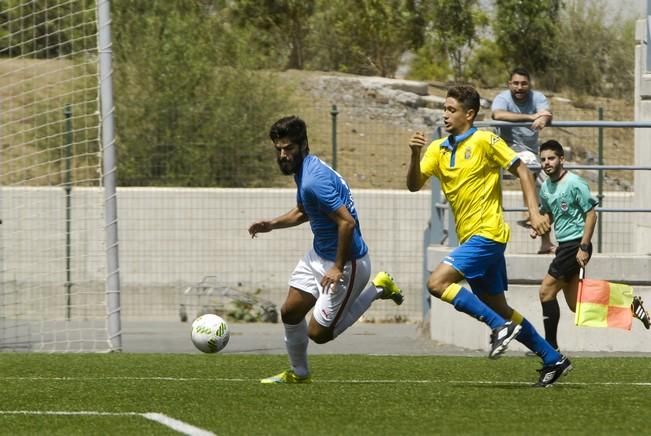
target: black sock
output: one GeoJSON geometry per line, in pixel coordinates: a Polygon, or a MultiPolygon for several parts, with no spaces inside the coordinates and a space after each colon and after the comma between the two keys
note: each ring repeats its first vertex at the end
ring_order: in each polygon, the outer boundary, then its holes
{"type": "Polygon", "coordinates": [[[542,307],[544,328],[545,330],[545,338],[550,345],[556,349],[558,349],[557,338],[557,332],[560,316],[560,310],[559,305],[556,299],[541,303],[542,307]]]}

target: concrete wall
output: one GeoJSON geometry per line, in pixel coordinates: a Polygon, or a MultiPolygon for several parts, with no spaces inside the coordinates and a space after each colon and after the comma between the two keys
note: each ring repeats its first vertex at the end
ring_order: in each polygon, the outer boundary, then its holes
{"type": "MultiPolygon", "coordinates": [[[[199,189],[119,188],[118,196],[120,271],[123,314],[128,317],[168,318],[177,314],[180,303],[188,299],[181,292],[206,276],[214,276],[217,284],[248,292],[260,291],[260,296],[280,305],[286,295],[288,276],[298,260],[311,246],[312,238],[308,225],[263,234],[252,241],[247,231],[249,225],[259,219],[272,218],[287,211],[295,205],[295,189],[199,189]]],[[[55,188],[4,188],[0,189],[1,245],[0,269],[5,292],[34,302],[33,312],[43,310],[38,304],[51,300],[60,304],[65,274],[65,199],[63,190],[55,188]]],[[[429,219],[430,203],[428,192],[412,193],[401,191],[357,190],[354,194],[360,211],[362,231],[370,247],[374,271],[389,270],[408,294],[406,301],[400,308],[388,302],[378,302],[369,314],[372,319],[422,319],[423,232],[429,219]]],[[[77,289],[102,296],[105,275],[103,201],[101,192],[96,189],[75,188],[72,195],[72,279],[77,289]]],[[[190,301],[202,305],[199,298],[190,301]]]]}
{"type": "MultiPolygon", "coordinates": [[[[564,352],[628,352],[651,353],[650,333],[638,320],[633,319],[632,331],[617,329],[578,327],[574,325],[574,314],[567,308],[562,295],[559,295],[559,303],[561,310],[561,318],[558,331],[558,344],[564,352]]],[[[456,311],[452,305],[433,299],[430,320],[431,339],[444,344],[449,344],[474,350],[489,351],[489,328],[475,319],[456,311]]],[[[544,331],[541,310],[538,300],[538,286],[512,285],[507,293],[509,304],[525,316],[544,337],[544,331]]],[[[651,301],[651,287],[639,287],[634,289],[637,295],[642,295],[645,301],[651,301]]],[[[508,349],[514,351],[526,351],[525,347],[516,341],[508,349]]]]}
{"type": "MultiPolygon", "coordinates": [[[[578,327],[574,325],[574,315],[568,308],[561,293],[559,299],[561,314],[558,335],[559,346],[565,351],[590,351],[651,352],[650,331],[645,329],[639,321],[634,319],[631,331],[614,329],[578,327]]],[[[507,255],[507,268],[510,283],[521,283],[510,285],[506,297],[510,305],[521,313],[544,335],[541,310],[538,295],[539,284],[522,284],[541,281],[553,256],[549,255],[507,255]]],[[[452,305],[432,297],[431,305],[430,322],[431,338],[436,341],[467,348],[488,351],[489,336],[490,332],[489,328],[468,315],[456,311],[452,305]]],[[[651,265],[651,256],[607,255],[595,254],[587,268],[586,277],[613,281],[648,282],[651,265]]],[[[451,249],[443,247],[429,247],[428,252],[428,269],[432,270],[451,249]]],[[[635,294],[641,296],[646,302],[651,302],[651,287],[634,285],[635,294]]],[[[516,351],[526,351],[525,347],[516,342],[510,349],[516,351]]]]}
{"type": "MultiPolygon", "coordinates": [[[[290,209],[295,202],[293,189],[206,189],[118,188],[120,271],[123,315],[127,317],[169,318],[177,316],[179,305],[185,301],[200,307],[202,298],[192,299],[181,292],[207,276],[215,276],[215,283],[250,292],[260,290],[260,296],[278,304],[283,301],[287,288],[287,278],[298,259],[311,246],[311,233],[307,225],[261,235],[253,241],[246,230],[254,220],[273,217],[290,209]]],[[[65,280],[65,197],[61,188],[5,188],[0,189],[1,244],[0,261],[6,294],[11,293],[13,302],[20,296],[50,306],[60,304],[65,280]]],[[[374,270],[389,270],[407,294],[406,302],[400,308],[386,302],[378,302],[369,313],[369,318],[422,320],[423,313],[424,232],[430,220],[430,192],[410,193],[406,191],[356,190],[354,194],[360,211],[362,230],[371,250],[374,270]]],[[[85,316],[102,315],[102,307],[105,272],[103,205],[102,192],[91,188],[76,188],[72,194],[72,288],[80,294],[72,302],[81,306],[75,313],[85,316]]],[[[605,215],[604,251],[624,251],[633,244],[634,236],[631,231],[631,214],[605,215]]],[[[514,253],[536,253],[538,242],[530,239],[526,230],[515,225],[520,213],[510,213],[506,216],[512,226],[512,239],[508,251],[514,253]]],[[[631,206],[632,194],[606,193],[610,205],[631,206]]],[[[507,192],[505,196],[506,207],[520,207],[520,192],[507,192]]],[[[34,313],[43,310],[41,306],[33,305],[34,313]]]]}
{"type": "MultiPolygon", "coordinates": [[[[295,202],[293,189],[209,189],[119,188],[118,205],[120,249],[120,273],[124,316],[163,318],[175,316],[183,299],[182,291],[207,276],[215,276],[216,283],[249,292],[259,289],[262,297],[280,305],[286,293],[288,274],[311,243],[311,233],[307,225],[261,235],[253,241],[247,234],[248,225],[257,219],[270,218],[287,211],[295,202]]],[[[58,188],[5,188],[0,189],[0,203],[2,242],[1,258],[3,281],[12,283],[11,293],[30,291],[57,301],[65,280],[65,199],[63,190],[58,188]]],[[[375,271],[389,270],[408,294],[405,304],[397,308],[382,301],[368,315],[372,318],[421,320],[423,309],[424,232],[430,219],[430,196],[428,191],[413,193],[402,191],[356,190],[354,194],[360,211],[362,230],[370,247],[375,271]]],[[[71,244],[72,250],[72,280],[78,292],[96,294],[96,311],[100,311],[105,274],[103,200],[101,190],[89,188],[76,188],[72,194],[71,244]]],[[[631,214],[604,215],[604,251],[622,251],[632,244],[631,214]]],[[[514,212],[506,215],[513,229],[509,253],[536,253],[538,242],[530,239],[526,230],[514,225],[520,214],[514,212]]],[[[633,195],[624,193],[605,193],[611,205],[630,207],[633,195]]],[[[520,192],[507,192],[504,197],[506,207],[520,207],[520,192]]],[[[83,313],[90,314],[87,303],[83,313]]]]}

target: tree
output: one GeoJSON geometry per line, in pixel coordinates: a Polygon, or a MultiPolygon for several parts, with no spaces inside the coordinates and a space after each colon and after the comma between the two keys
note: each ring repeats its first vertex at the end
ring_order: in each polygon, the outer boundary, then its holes
{"type": "Polygon", "coordinates": [[[504,63],[513,66],[524,66],[537,75],[544,73],[555,59],[554,53],[558,42],[558,20],[562,4],[561,0],[496,0],[496,16],[492,22],[497,44],[501,47],[504,63]]]}
{"type": "Polygon", "coordinates": [[[631,96],[634,86],[634,20],[630,19],[626,20],[620,17],[606,17],[604,2],[578,0],[570,3],[560,17],[558,46],[555,50],[555,59],[546,73],[540,80],[543,85],[553,90],[565,90],[578,95],[595,95],[613,97],[631,96]]]}
{"type": "Polygon", "coordinates": [[[510,70],[503,62],[500,47],[493,40],[487,39],[483,39],[474,47],[465,67],[465,73],[481,86],[487,88],[503,87],[508,75],[505,72],[510,70]]]}
{"type": "Polygon", "coordinates": [[[477,39],[477,26],[482,26],[486,24],[487,17],[479,10],[477,0],[431,0],[430,5],[430,18],[428,34],[429,42],[435,50],[445,54],[453,71],[455,81],[466,80],[465,67],[469,55],[477,39]]]}
{"type": "Polygon", "coordinates": [[[305,41],[309,33],[310,18],[315,10],[315,0],[239,0],[228,4],[227,9],[233,24],[249,31],[248,36],[255,45],[266,52],[288,53],[285,67],[293,69],[303,69],[305,62],[305,41]]]}
{"type": "Polygon", "coordinates": [[[418,40],[419,36],[414,31],[422,7],[420,2],[400,0],[360,0],[353,2],[345,0],[320,0],[313,21],[313,31],[309,39],[311,56],[309,65],[314,68],[370,75],[393,76],[403,52],[411,47],[413,41],[418,40]]]}
{"type": "Polygon", "coordinates": [[[123,0],[113,4],[116,120],[120,158],[118,162],[118,176],[121,184],[184,186],[251,186],[265,183],[276,174],[273,159],[259,159],[260,154],[270,151],[267,138],[268,125],[278,116],[279,108],[286,109],[271,78],[237,68],[237,59],[226,59],[218,49],[230,35],[220,29],[223,25],[218,15],[206,15],[206,9],[192,0],[142,2],[138,0],[123,0]]]}

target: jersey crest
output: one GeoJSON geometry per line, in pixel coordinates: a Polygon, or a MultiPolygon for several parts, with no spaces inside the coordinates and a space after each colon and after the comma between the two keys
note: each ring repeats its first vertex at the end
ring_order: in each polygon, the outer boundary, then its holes
{"type": "Polygon", "coordinates": [[[567,202],[565,201],[561,201],[560,205],[560,209],[564,212],[567,212],[569,208],[569,206],[567,202]]]}

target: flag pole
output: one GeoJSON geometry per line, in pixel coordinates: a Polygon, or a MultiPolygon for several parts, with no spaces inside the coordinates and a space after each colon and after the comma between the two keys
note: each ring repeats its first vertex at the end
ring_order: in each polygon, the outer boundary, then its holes
{"type": "Polygon", "coordinates": [[[577,299],[575,309],[575,325],[579,326],[580,308],[582,297],[583,282],[585,275],[585,271],[584,267],[580,267],[579,272],[579,279],[577,295],[577,299]]]}

